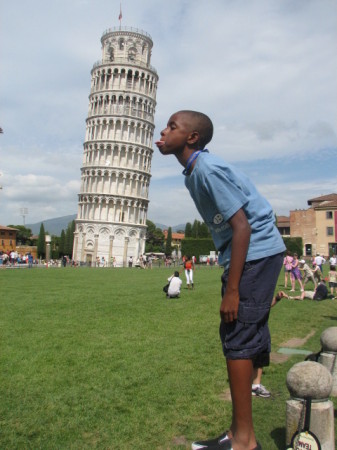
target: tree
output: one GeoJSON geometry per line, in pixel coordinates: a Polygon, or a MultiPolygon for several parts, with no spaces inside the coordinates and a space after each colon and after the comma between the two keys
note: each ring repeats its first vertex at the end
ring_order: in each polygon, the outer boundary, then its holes
{"type": "Polygon", "coordinates": [[[165,254],[169,256],[171,255],[172,251],[172,229],[170,226],[168,229],[166,243],[165,250],[165,254]]]}
{"type": "Polygon", "coordinates": [[[43,258],[45,258],[45,237],[46,235],[43,222],[41,224],[40,229],[38,237],[37,245],[37,249],[38,257],[43,258]]]}
{"type": "Polygon", "coordinates": [[[59,259],[60,255],[59,254],[59,249],[60,237],[55,235],[52,235],[51,240],[51,258],[54,260],[59,259]]]}
{"type": "Polygon", "coordinates": [[[14,228],[18,230],[16,234],[16,241],[18,245],[31,245],[31,241],[32,231],[31,229],[21,225],[8,225],[8,227],[14,228]]]}
{"type": "Polygon", "coordinates": [[[74,239],[74,235],[76,226],[75,224],[75,220],[73,220],[69,225],[71,236],[71,242],[70,251],[69,253],[71,257],[73,252],[74,239]]]}
{"type": "Polygon", "coordinates": [[[62,229],[60,238],[59,243],[59,254],[60,256],[64,256],[65,254],[65,233],[64,229],[62,229]]]}
{"type": "Polygon", "coordinates": [[[206,238],[211,237],[211,234],[208,227],[205,222],[201,222],[199,228],[199,237],[202,238],[206,238]]]}
{"type": "Polygon", "coordinates": [[[165,238],[163,233],[161,229],[156,227],[154,223],[149,220],[147,220],[146,225],[147,223],[146,242],[146,252],[163,252],[164,242],[165,238]]]}
{"type": "Polygon", "coordinates": [[[199,236],[199,232],[200,222],[197,220],[195,220],[192,226],[192,237],[194,238],[198,238],[199,236]]]}
{"type": "Polygon", "coordinates": [[[192,226],[190,222],[187,222],[185,228],[185,238],[191,238],[192,236],[192,226]]]}
{"type": "Polygon", "coordinates": [[[73,221],[69,223],[66,230],[62,229],[59,244],[59,252],[60,256],[62,256],[66,255],[70,257],[72,256],[74,239],[75,226],[75,222],[73,219],[73,221]]]}

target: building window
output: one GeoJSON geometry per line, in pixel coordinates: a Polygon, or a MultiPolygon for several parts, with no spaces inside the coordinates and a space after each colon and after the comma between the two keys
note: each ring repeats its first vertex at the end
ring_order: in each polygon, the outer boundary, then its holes
{"type": "Polygon", "coordinates": [[[326,211],[326,219],[333,219],[333,212],[331,211],[326,211]]]}
{"type": "Polygon", "coordinates": [[[305,252],[306,256],[312,256],[312,244],[305,244],[305,252]]]}
{"type": "Polygon", "coordinates": [[[327,227],[327,236],[333,236],[333,227],[327,227]]]}

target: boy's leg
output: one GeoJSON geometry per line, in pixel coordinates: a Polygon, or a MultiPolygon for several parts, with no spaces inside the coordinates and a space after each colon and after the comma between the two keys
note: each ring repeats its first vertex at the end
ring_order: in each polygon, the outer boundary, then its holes
{"type": "Polygon", "coordinates": [[[253,365],[252,360],[247,359],[241,360],[233,360],[227,359],[227,369],[229,378],[232,401],[232,423],[231,430],[233,435],[232,440],[232,446],[234,450],[245,450],[255,448],[257,445],[253,426],[252,411],[252,402],[251,387],[253,375],[253,365]]]}

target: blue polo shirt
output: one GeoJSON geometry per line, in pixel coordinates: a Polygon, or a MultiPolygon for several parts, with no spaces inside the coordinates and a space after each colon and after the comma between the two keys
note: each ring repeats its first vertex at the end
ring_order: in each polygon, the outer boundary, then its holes
{"type": "Polygon", "coordinates": [[[230,262],[231,254],[232,230],[228,221],[241,207],[244,211],[251,228],[251,236],[246,261],[250,261],[274,255],[285,251],[285,246],[280,234],[276,227],[274,214],[270,204],[258,191],[246,175],[216,156],[211,154],[207,151],[203,151],[198,157],[195,165],[191,174],[185,176],[185,184],[202,218],[209,228],[216,248],[220,251],[219,263],[227,268],[230,262]]]}

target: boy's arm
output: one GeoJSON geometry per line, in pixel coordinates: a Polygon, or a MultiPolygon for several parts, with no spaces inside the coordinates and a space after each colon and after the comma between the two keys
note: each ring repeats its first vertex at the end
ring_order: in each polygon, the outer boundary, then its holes
{"type": "Polygon", "coordinates": [[[239,303],[239,285],[247,254],[251,232],[251,228],[243,209],[240,209],[230,218],[229,223],[232,229],[232,242],[231,259],[228,280],[225,293],[222,300],[220,310],[220,315],[224,322],[231,322],[237,319],[239,303]]]}

